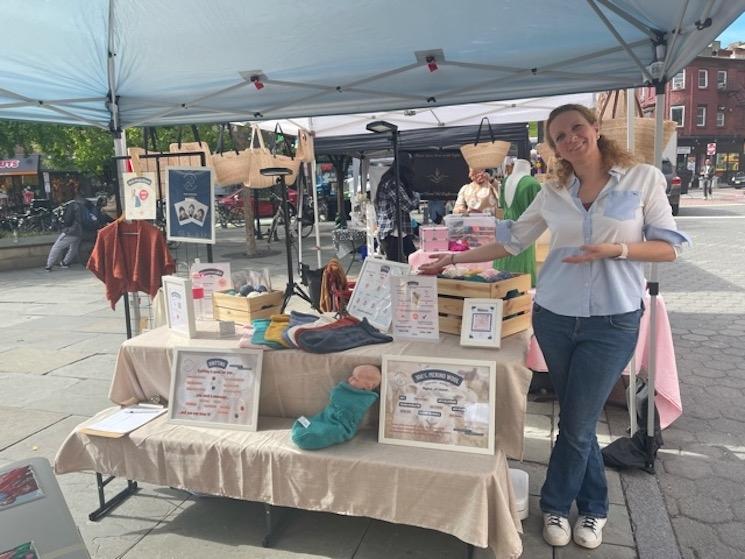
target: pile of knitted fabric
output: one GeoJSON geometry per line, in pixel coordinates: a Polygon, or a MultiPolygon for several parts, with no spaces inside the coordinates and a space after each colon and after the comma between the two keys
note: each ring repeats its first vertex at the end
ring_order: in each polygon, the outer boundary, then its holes
{"type": "Polygon", "coordinates": [[[273,349],[298,348],[311,353],[331,353],[366,345],[391,342],[393,338],[382,333],[368,323],[366,319],[360,320],[350,316],[345,316],[337,319],[326,315],[320,316],[293,311],[289,314],[272,315],[270,319],[257,319],[252,322],[253,329],[250,341],[252,345],[264,346],[273,349]]]}

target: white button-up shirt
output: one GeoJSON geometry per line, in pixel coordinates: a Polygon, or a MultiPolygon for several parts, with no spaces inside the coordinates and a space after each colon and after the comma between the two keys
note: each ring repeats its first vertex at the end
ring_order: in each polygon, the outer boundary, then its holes
{"type": "Polygon", "coordinates": [[[666,179],[659,169],[645,163],[628,168],[614,167],[609,171],[610,178],[589,209],[585,209],[578,195],[580,183],[576,177],[571,178],[566,188],[550,182],[545,184],[530,206],[517,221],[501,221],[497,228],[497,240],[512,254],[518,254],[530,245],[548,228],[552,234],[550,251],[538,277],[535,302],[555,314],[580,317],[611,315],[634,311],[640,308],[644,289],[643,264],[634,260],[601,259],[579,264],[561,262],[568,256],[580,254],[582,245],[605,243],[635,243],[647,240],[660,240],[668,242],[678,251],[683,244],[690,243],[689,237],[677,229],[666,195],[666,179]]]}

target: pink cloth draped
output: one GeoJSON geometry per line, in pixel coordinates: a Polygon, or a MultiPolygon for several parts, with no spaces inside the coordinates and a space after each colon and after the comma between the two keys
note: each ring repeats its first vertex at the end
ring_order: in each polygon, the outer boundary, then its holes
{"type": "MultiPolygon", "coordinates": [[[[665,304],[661,295],[656,297],[656,318],[657,366],[655,379],[656,397],[656,404],[660,417],[661,428],[666,428],[682,415],[682,404],[680,394],[678,374],[672,335],[665,304]]],[[[645,302],[646,309],[641,319],[638,342],[636,349],[634,363],[638,375],[642,370],[646,373],[649,362],[649,310],[651,303],[649,295],[645,295],[645,302]]],[[[532,336],[526,356],[526,366],[535,371],[546,372],[547,368],[543,355],[534,336],[532,336]]],[[[628,366],[623,374],[629,374],[628,366]]]]}

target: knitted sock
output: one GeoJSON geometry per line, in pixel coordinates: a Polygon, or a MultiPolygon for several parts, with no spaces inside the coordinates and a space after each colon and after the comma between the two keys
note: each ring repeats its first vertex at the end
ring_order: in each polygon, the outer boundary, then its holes
{"type": "Polygon", "coordinates": [[[313,353],[331,353],[365,345],[392,342],[393,338],[378,331],[364,319],[360,322],[350,317],[346,317],[333,324],[324,327],[298,331],[295,336],[296,345],[305,351],[313,353]]]}
{"type": "Polygon", "coordinates": [[[318,320],[319,316],[311,314],[302,313],[295,311],[291,311],[288,328],[283,331],[282,336],[284,344],[288,347],[296,347],[289,335],[289,329],[295,327],[310,324],[318,320]]]}
{"type": "Polygon", "coordinates": [[[354,437],[357,432],[360,423],[366,411],[378,398],[378,394],[372,391],[356,389],[345,382],[341,382],[332,389],[328,406],[321,412],[308,419],[302,418],[296,421],[292,427],[292,440],[298,447],[308,450],[319,449],[344,442],[354,437]]]}
{"type": "Polygon", "coordinates": [[[272,315],[268,326],[264,334],[265,340],[277,343],[285,347],[291,347],[284,342],[282,334],[289,326],[290,315],[284,314],[279,314],[277,315],[272,315]]]}
{"type": "Polygon", "coordinates": [[[270,323],[270,319],[256,319],[252,321],[253,329],[251,340],[253,344],[266,346],[275,349],[282,349],[285,347],[280,344],[265,339],[265,333],[270,323]]]}

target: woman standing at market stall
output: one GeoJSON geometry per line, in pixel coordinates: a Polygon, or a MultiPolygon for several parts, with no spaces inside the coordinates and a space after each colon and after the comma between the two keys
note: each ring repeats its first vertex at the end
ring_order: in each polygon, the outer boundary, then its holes
{"type": "Polygon", "coordinates": [[[596,438],[596,423],[611,390],[636,347],[644,290],[643,262],[673,261],[688,237],[677,231],[665,193],[666,181],[661,171],[647,164],[634,164],[631,155],[599,134],[595,113],[584,106],[571,104],[554,109],[546,122],[547,140],[557,157],[555,173],[545,184],[525,213],[516,221],[501,221],[497,233],[498,242],[458,254],[434,255],[439,259],[420,268],[423,273],[438,274],[449,264],[484,261],[519,253],[550,227],[552,234],[551,250],[539,276],[533,311],[533,329],[545,358],[560,405],[560,431],[550,459],[540,503],[544,516],[544,539],[554,547],[568,544],[573,532],[567,520],[572,502],[576,500],[579,516],[573,530],[575,543],[590,549],[600,545],[608,511],[607,486],[602,456],[596,438]]]}
{"type": "Polygon", "coordinates": [[[458,194],[453,210],[453,214],[483,213],[499,217],[498,212],[499,212],[498,205],[499,193],[497,188],[493,183],[490,175],[485,169],[469,169],[469,178],[471,182],[462,186],[458,194]]]}

